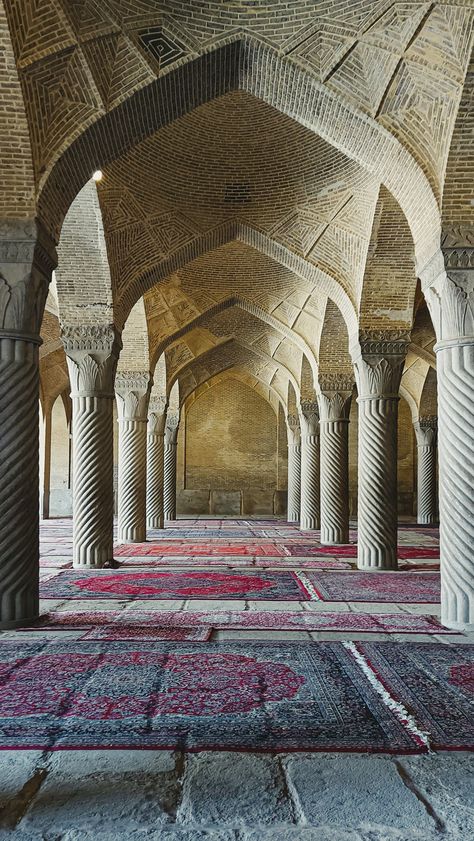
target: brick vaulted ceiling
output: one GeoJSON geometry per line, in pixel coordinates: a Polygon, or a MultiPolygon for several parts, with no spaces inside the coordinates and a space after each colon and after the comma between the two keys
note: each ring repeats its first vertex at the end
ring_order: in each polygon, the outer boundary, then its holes
{"type": "Polygon", "coordinates": [[[472,76],[473,6],[471,1],[316,0],[236,2],[179,0],[0,0],[0,42],[6,60],[0,72],[0,95],[8,96],[12,117],[0,142],[0,163],[5,179],[1,206],[6,217],[37,214],[57,238],[65,213],[96,167],[105,172],[92,208],[86,192],[69,212],[63,231],[58,279],[60,313],[74,317],[71,305],[90,306],[95,318],[114,318],[120,327],[143,295],[152,364],[165,351],[171,379],[182,366],[188,381],[203,354],[216,377],[219,359],[236,358],[235,366],[273,371],[272,377],[294,377],[299,384],[306,360],[311,368],[321,354],[329,371],[336,357],[348,368],[347,335],[360,328],[412,328],[417,272],[439,246],[442,225],[472,225],[472,76]],[[95,242],[77,257],[76,230],[95,242]]]}

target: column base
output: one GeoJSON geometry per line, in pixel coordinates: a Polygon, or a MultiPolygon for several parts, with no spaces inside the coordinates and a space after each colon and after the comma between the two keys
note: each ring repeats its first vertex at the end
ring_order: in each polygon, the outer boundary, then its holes
{"type": "Polygon", "coordinates": [[[445,627],[454,630],[458,630],[461,634],[462,632],[469,633],[474,633],[474,623],[466,622],[458,622],[447,619],[444,619],[442,615],[440,619],[441,624],[445,627]]]}
{"type": "Polygon", "coordinates": [[[86,563],[80,562],[73,560],[73,569],[77,569],[90,570],[108,568],[114,568],[114,565],[118,563],[114,558],[110,558],[112,559],[102,562],[98,563],[86,563]]]}
{"type": "Polygon", "coordinates": [[[346,546],[351,545],[349,539],[345,540],[333,539],[325,539],[321,536],[320,543],[321,541],[321,545],[338,547],[339,546],[346,546]]]}
{"type": "Polygon", "coordinates": [[[157,518],[152,518],[148,520],[147,521],[147,530],[150,529],[156,530],[157,529],[163,529],[164,527],[164,518],[162,517],[155,517],[157,518]]]}
{"type": "Polygon", "coordinates": [[[357,571],[374,572],[394,572],[398,571],[398,563],[395,564],[395,566],[391,565],[380,565],[374,566],[376,565],[364,565],[357,563],[357,571]]]}
{"type": "Polygon", "coordinates": [[[33,625],[37,622],[40,617],[39,610],[38,613],[30,617],[16,620],[8,621],[0,621],[0,630],[11,630],[22,627],[27,626],[33,625]]]}
{"type": "Polygon", "coordinates": [[[310,522],[306,521],[300,523],[300,530],[303,531],[319,531],[320,527],[320,526],[316,520],[310,522]]]}

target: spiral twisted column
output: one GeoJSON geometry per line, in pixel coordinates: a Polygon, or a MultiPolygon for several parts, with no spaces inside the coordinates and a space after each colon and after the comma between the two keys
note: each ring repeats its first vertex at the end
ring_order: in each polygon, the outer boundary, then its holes
{"type": "Polygon", "coordinates": [[[417,523],[422,524],[433,524],[437,522],[437,507],[436,500],[437,480],[436,473],[437,451],[437,417],[420,418],[414,425],[417,442],[417,454],[418,458],[417,477],[417,523]]]}
{"type": "Polygon", "coordinates": [[[113,525],[114,507],[113,484],[113,416],[114,380],[121,344],[119,335],[112,325],[75,325],[63,326],[62,337],[69,370],[73,411],[72,424],[73,458],[73,566],[77,568],[99,568],[113,560],[113,525]]]}
{"type": "Polygon", "coordinates": [[[147,523],[147,529],[161,529],[164,525],[164,509],[163,494],[164,472],[164,433],[166,418],[166,398],[152,397],[149,405],[147,439],[146,499],[147,523]]]}
{"type": "Polygon", "coordinates": [[[421,275],[423,289],[430,311],[437,338],[435,349],[437,361],[439,477],[440,541],[441,573],[441,621],[446,626],[462,630],[474,630],[474,353],[474,230],[460,227],[443,231],[443,252],[440,260],[433,260],[421,275]]]}
{"type": "Polygon", "coordinates": [[[305,402],[300,404],[301,454],[301,481],[300,504],[300,529],[305,530],[314,530],[320,528],[320,441],[319,412],[317,402],[305,402]]]}
{"type": "Polygon", "coordinates": [[[41,340],[37,337],[20,337],[0,330],[0,433],[1,437],[0,504],[0,627],[13,627],[38,616],[39,604],[39,420],[38,416],[39,394],[38,346],[41,340]]]}
{"type": "Polygon", "coordinates": [[[3,219],[0,228],[0,628],[9,628],[31,623],[39,614],[39,364],[40,327],[52,272],[58,262],[53,242],[39,221],[23,219],[3,219]]]}
{"type": "Polygon", "coordinates": [[[151,380],[149,372],[121,372],[117,374],[115,387],[118,410],[119,434],[118,504],[118,541],[122,543],[144,542],[146,538],[146,473],[147,451],[147,414],[151,380]]]}
{"type": "Polygon", "coordinates": [[[333,382],[321,381],[320,407],[321,457],[321,542],[325,546],[349,543],[349,492],[348,469],[348,431],[353,382],[346,378],[346,380],[339,379],[333,382]]]}
{"type": "Polygon", "coordinates": [[[287,422],[288,444],[288,491],[287,518],[288,522],[298,522],[300,518],[301,484],[301,433],[299,419],[297,415],[287,415],[287,422]]]}
{"type": "Polygon", "coordinates": [[[163,488],[164,510],[164,517],[165,521],[176,520],[176,489],[177,467],[177,440],[179,425],[179,415],[169,415],[166,420],[164,439],[164,484],[163,488]]]}
{"type": "Polygon", "coordinates": [[[409,337],[400,331],[384,331],[375,333],[366,333],[361,336],[359,350],[355,352],[354,367],[358,391],[359,417],[358,531],[358,568],[370,570],[397,570],[397,447],[398,393],[409,337]]]}

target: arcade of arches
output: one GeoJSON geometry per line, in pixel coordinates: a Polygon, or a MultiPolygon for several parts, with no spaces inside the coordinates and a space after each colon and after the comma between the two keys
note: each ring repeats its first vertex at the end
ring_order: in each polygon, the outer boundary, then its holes
{"type": "Polygon", "coordinates": [[[31,628],[40,616],[39,523],[72,517],[72,538],[63,561],[92,582],[144,547],[168,545],[183,519],[177,558],[200,543],[191,526],[218,518],[224,539],[226,517],[237,531],[241,521],[310,542],[339,559],[358,540],[347,576],[391,581],[400,565],[400,521],[433,535],[440,520],[440,631],[455,631],[453,645],[474,630],[474,10],[472,0],[351,0],[200,2],[196,0],[0,0],[0,625],[6,641],[29,638],[12,629],[31,628]]]}

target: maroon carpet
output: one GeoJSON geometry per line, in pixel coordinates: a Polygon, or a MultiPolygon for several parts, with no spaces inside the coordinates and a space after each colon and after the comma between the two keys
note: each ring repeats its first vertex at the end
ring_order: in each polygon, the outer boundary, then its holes
{"type": "Polygon", "coordinates": [[[434,572],[367,572],[359,571],[343,572],[336,571],[332,572],[306,572],[305,575],[319,597],[325,601],[338,601],[418,603],[436,604],[440,602],[440,575],[434,572]]]}

